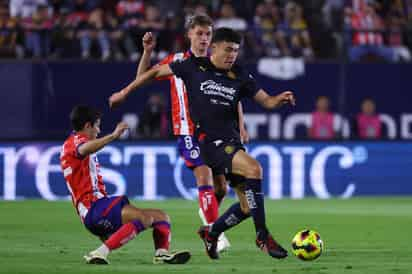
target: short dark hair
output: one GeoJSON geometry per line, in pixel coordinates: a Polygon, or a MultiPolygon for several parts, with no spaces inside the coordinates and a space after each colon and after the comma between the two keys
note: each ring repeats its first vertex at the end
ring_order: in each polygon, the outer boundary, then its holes
{"type": "Polygon", "coordinates": [[[196,14],[189,17],[185,25],[185,26],[187,30],[195,28],[197,26],[212,26],[213,28],[213,20],[206,14],[196,14]]]}
{"type": "Polygon", "coordinates": [[[230,28],[219,28],[214,31],[213,37],[211,42],[213,43],[222,42],[229,42],[239,44],[242,42],[242,36],[236,31],[230,28]]]}
{"type": "Polygon", "coordinates": [[[70,114],[70,119],[72,126],[75,131],[79,131],[83,129],[86,123],[89,122],[93,125],[95,124],[97,120],[101,118],[102,115],[101,112],[91,107],[84,105],[76,105],[72,110],[70,114]]]}

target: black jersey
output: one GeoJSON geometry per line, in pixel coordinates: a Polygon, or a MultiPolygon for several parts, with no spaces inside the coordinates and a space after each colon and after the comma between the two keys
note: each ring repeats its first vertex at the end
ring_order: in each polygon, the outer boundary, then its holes
{"type": "Polygon", "coordinates": [[[241,67],[236,65],[229,70],[221,70],[216,68],[207,57],[192,57],[183,61],[171,63],[170,67],[175,75],[183,80],[187,90],[189,102],[189,108],[190,114],[195,125],[195,134],[204,133],[208,137],[212,139],[235,139],[239,140],[238,109],[238,102],[245,97],[253,97],[258,92],[259,88],[254,78],[241,67]]]}

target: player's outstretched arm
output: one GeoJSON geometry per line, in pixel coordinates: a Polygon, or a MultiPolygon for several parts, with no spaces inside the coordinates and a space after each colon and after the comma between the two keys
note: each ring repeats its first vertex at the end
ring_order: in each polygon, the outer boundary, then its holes
{"type": "Polygon", "coordinates": [[[112,94],[109,99],[109,104],[111,108],[115,108],[121,104],[133,90],[137,89],[150,82],[151,80],[172,75],[173,73],[169,65],[165,63],[165,65],[156,66],[139,76],[127,86],[120,91],[112,94]]]}
{"type": "Polygon", "coordinates": [[[103,148],[104,146],[120,137],[123,132],[128,129],[128,125],[123,122],[119,122],[116,127],[112,133],[97,139],[89,141],[83,144],[78,147],[78,153],[82,156],[84,157],[88,155],[96,152],[103,148]]]}
{"type": "Polygon", "coordinates": [[[260,104],[262,106],[267,109],[273,109],[281,106],[285,104],[290,104],[294,106],[295,104],[295,99],[294,95],[292,91],[286,91],[274,96],[269,95],[269,94],[262,89],[260,89],[256,94],[253,99],[260,104]]]}
{"type": "Polygon", "coordinates": [[[150,61],[151,59],[151,55],[153,50],[156,45],[156,41],[154,36],[153,36],[152,32],[146,32],[143,37],[142,39],[143,49],[144,49],[138,65],[138,68],[136,74],[136,78],[140,75],[147,71],[150,67],[151,65],[150,61]]]}

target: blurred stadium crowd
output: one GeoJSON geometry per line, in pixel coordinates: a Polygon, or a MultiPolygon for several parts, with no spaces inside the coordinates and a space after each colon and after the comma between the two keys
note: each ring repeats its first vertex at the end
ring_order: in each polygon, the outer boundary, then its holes
{"type": "Polygon", "coordinates": [[[254,62],[262,57],[280,57],[285,56],[304,57],[307,61],[346,59],[354,62],[361,61],[407,62],[411,60],[410,51],[412,47],[412,0],[266,0],[262,1],[246,0],[229,1],[225,0],[148,0],[0,0],[0,58],[97,59],[104,60],[138,60],[141,50],[141,38],[147,30],[155,33],[158,41],[153,59],[160,59],[168,54],[185,48],[184,29],[185,20],[194,13],[208,13],[215,21],[215,27],[231,27],[243,33],[245,38],[242,59],[247,62],[254,62]]]}

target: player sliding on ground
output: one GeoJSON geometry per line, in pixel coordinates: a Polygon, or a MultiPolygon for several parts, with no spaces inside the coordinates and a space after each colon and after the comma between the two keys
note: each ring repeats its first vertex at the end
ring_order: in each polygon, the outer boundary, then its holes
{"type": "MultiPolygon", "coordinates": [[[[191,57],[186,60],[156,67],[140,76],[119,92],[113,94],[109,99],[110,106],[115,107],[124,101],[130,93],[156,77],[165,77],[173,74],[182,79],[186,85],[189,99],[190,113],[195,125],[195,135],[199,141],[201,155],[206,164],[218,174],[236,174],[244,177],[243,183],[234,187],[241,203],[234,203],[222,216],[217,219],[211,227],[207,226],[201,227],[199,234],[204,242],[208,256],[213,259],[219,258],[217,250],[217,239],[221,233],[238,224],[251,215],[255,226],[256,234],[256,244],[260,249],[275,258],[283,258],[287,256],[287,251],[276,242],[271,235],[266,225],[264,203],[264,195],[262,189],[262,169],[259,162],[246,153],[240,141],[239,131],[237,129],[237,105],[241,98],[250,97],[267,109],[273,109],[287,103],[294,104],[295,100],[292,91],[287,91],[275,96],[271,96],[258,85],[252,76],[241,67],[235,65],[242,37],[232,29],[222,28],[215,31],[211,46],[212,52],[210,58],[204,57],[191,57]]],[[[211,176],[211,169],[205,171],[204,176],[211,176]]]]}
{"type": "Polygon", "coordinates": [[[84,256],[87,263],[94,264],[109,264],[107,257],[109,253],[130,241],[138,234],[149,228],[153,228],[153,237],[155,249],[154,263],[185,264],[190,258],[190,253],[187,251],[169,252],[169,248],[171,236],[169,215],[158,209],[143,209],[137,208],[130,204],[127,196],[120,196],[108,197],[105,188],[100,171],[100,167],[95,153],[111,142],[117,139],[127,128],[126,123],[119,123],[111,134],[98,138],[96,137],[100,132],[100,113],[87,106],[75,106],[70,115],[70,118],[74,131],[63,145],[60,158],[61,166],[68,188],[71,194],[73,203],[82,222],[89,231],[100,238],[103,243],[100,247],[84,256]]]}

